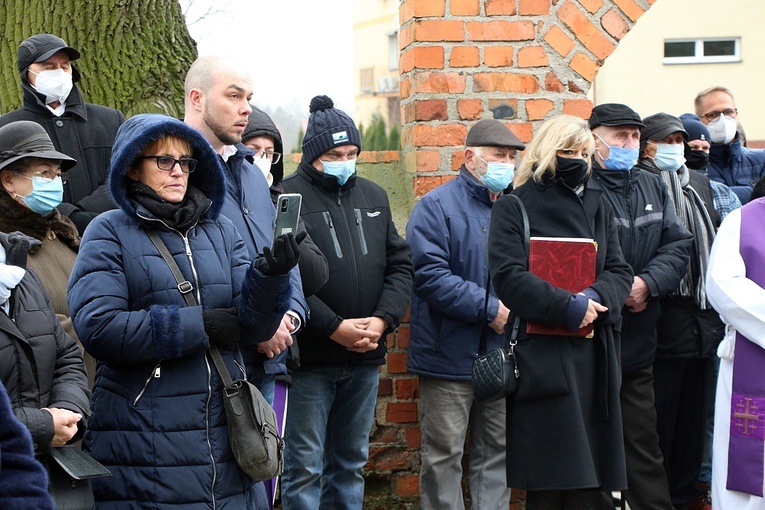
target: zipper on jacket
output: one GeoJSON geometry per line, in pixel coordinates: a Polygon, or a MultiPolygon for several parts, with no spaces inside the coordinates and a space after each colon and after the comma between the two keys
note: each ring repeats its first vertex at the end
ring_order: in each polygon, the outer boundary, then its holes
{"type": "Polygon", "coordinates": [[[142,389],[135,399],[132,405],[136,406],[139,401],[145,393],[152,379],[156,378],[160,378],[161,374],[161,361],[153,368],[152,372],[145,382],[145,383],[142,389]]]}
{"type": "Polygon", "coordinates": [[[363,225],[362,218],[362,214],[360,209],[354,209],[355,215],[356,223],[359,233],[361,249],[362,254],[365,255],[368,253],[368,249],[367,244],[365,238],[363,225]]]}
{"type": "Polygon", "coordinates": [[[326,212],[322,212],[325,222],[329,228],[336,254],[337,258],[343,258],[343,255],[338,238],[335,230],[333,221],[329,212],[325,211],[326,212]]]}
{"type": "Polygon", "coordinates": [[[338,191],[337,198],[337,205],[339,206],[341,205],[341,201],[342,193],[343,191],[341,187],[338,191]]]}
{"type": "Polygon", "coordinates": [[[632,186],[632,172],[630,171],[625,182],[624,195],[625,203],[627,212],[627,216],[629,220],[629,227],[630,231],[626,237],[626,246],[622,248],[622,252],[627,256],[631,256],[632,248],[632,242],[634,235],[634,216],[632,212],[631,194],[630,190],[632,186]]]}
{"type": "Polygon", "coordinates": [[[215,487],[217,480],[217,469],[210,439],[210,425],[209,412],[212,395],[212,373],[209,360],[206,352],[204,356],[207,372],[207,388],[208,392],[205,410],[206,440],[213,473],[211,487],[212,507],[213,509],[217,508],[215,493],[215,487]]]}

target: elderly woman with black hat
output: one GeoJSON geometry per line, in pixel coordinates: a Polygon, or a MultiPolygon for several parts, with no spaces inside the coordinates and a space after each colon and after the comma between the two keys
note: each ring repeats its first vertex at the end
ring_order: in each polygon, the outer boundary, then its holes
{"type": "Polygon", "coordinates": [[[713,206],[713,197],[708,178],[697,171],[686,168],[686,159],[690,154],[688,135],[680,118],[664,113],[658,113],[642,119],[645,125],[640,134],[641,154],[637,166],[646,171],[659,175],[666,184],[680,223],[694,235],[688,268],[677,289],[668,296],[661,299],[662,314],[657,324],[658,342],[654,372],[658,432],[668,477],[673,505],[684,507],[696,494],[704,440],[704,389],[707,376],[707,359],[723,338],[724,328],[719,316],[708,300],[705,281],[711,247],[720,221],[720,216],[713,206]]]}
{"type": "MultiPolygon", "coordinates": [[[[70,317],[66,294],[67,283],[77,255],[80,239],[77,229],[69,218],[61,214],[58,208],[62,200],[70,169],[76,164],[75,160],[55,149],[45,129],[33,121],[16,121],[0,128],[0,182],[5,193],[0,192],[0,231],[7,232],[19,231],[40,241],[30,249],[28,264],[39,276],[51,301],[52,306],[67,333],[77,339],[70,317]]],[[[89,355],[85,357],[91,387],[95,371],[95,363],[89,355]]]]}

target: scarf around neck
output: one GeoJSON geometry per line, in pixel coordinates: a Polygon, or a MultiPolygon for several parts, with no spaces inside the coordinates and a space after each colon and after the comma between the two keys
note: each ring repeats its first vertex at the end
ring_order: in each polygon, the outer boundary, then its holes
{"type": "Polygon", "coordinates": [[[149,186],[138,181],[131,180],[126,187],[130,199],[144,207],[158,219],[164,222],[167,226],[185,234],[211,206],[212,202],[196,187],[189,185],[184,199],[178,203],[170,203],[163,199],[149,186]]]}

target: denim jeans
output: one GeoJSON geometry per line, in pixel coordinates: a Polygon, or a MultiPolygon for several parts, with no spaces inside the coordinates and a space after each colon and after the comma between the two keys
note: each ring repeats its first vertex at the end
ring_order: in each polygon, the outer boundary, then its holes
{"type": "Polygon", "coordinates": [[[421,505],[423,510],[465,510],[462,492],[462,459],[467,435],[470,428],[469,479],[472,510],[509,508],[510,490],[507,486],[506,471],[506,399],[481,404],[474,401],[472,382],[444,380],[420,376],[421,438],[422,436],[420,485],[421,505]]]}
{"type": "Polygon", "coordinates": [[[361,510],[364,498],[364,482],[362,470],[368,459],[370,429],[373,423],[378,385],[378,368],[375,364],[349,367],[323,367],[297,370],[292,375],[292,386],[289,392],[287,413],[285,463],[281,486],[283,510],[300,510],[323,509],[330,510],[361,510]]]}

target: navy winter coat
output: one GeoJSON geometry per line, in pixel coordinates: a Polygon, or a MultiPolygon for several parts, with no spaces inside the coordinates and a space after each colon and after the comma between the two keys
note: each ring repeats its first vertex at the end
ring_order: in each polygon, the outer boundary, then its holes
{"type": "Polygon", "coordinates": [[[414,290],[411,306],[410,337],[407,371],[430,377],[455,380],[472,380],[471,367],[478,353],[481,329],[486,327],[487,351],[502,346],[505,335],[498,335],[487,325],[498,313],[499,300],[492,291],[488,304],[488,313],[483,315],[488,275],[488,237],[492,206],[486,187],[475,180],[463,165],[457,178],[429,192],[415,205],[407,225],[407,240],[411,247],[415,267],[414,290]]]}
{"type": "Polygon", "coordinates": [[[712,143],[710,151],[710,157],[707,172],[709,179],[724,183],[729,186],[731,190],[735,192],[742,204],[746,204],[749,200],[754,185],[761,177],[765,176],[765,150],[759,149],[750,149],[742,146],[739,138],[727,144],[712,143]]]}
{"type": "MultiPolygon", "coordinates": [[[[121,126],[115,144],[109,180],[110,191],[119,208],[97,217],[87,228],[69,284],[69,305],[76,330],[86,349],[99,361],[92,401],[93,415],[84,441],[91,454],[110,469],[114,476],[93,482],[98,507],[112,510],[144,508],[213,509],[237,510],[254,507],[254,484],[235,463],[230,449],[222,398],[223,384],[207,353],[210,343],[203,324],[202,309],[237,307],[242,324],[242,343],[254,343],[270,339],[285,312],[289,290],[288,276],[264,276],[251,266],[245,246],[231,221],[219,215],[225,183],[216,153],[200,134],[179,121],[161,115],[137,115],[121,126]],[[200,161],[188,181],[212,200],[212,206],[185,235],[168,227],[126,196],[127,170],[146,144],[167,134],[191,141],[194,157],[200,161]],[[196,299],[202,306],[187,307],[168,266],[145,233],[148,228],[154,228],[170,250],[185,278],[194,284],[196,299]]],[[[221,349],[225,361],[232,374],[242,377],[240,353],[221,349]]]]}

